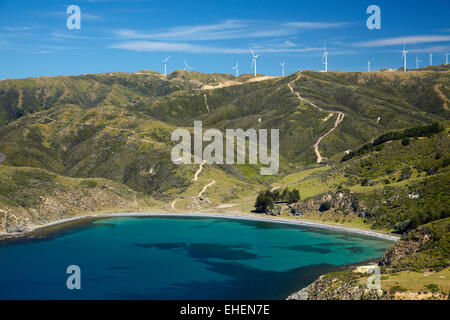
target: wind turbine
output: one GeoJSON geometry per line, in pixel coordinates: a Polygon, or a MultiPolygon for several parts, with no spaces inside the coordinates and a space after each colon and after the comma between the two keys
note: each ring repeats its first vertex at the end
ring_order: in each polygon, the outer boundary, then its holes
{"type": "Polygon", "coordinates": [[[164,75],[166,76],[167,74],[166,67],[168,59],[169,61],[170,56],[169,55],[166,59],[162,60],[162,62],[164,65],[164,75]]]}
{"type": "Polygon", "coordinates": [[[255,66],[254,67],[254,75],[256,78],[257,74],[257,69],[256,65],[257,59],[259,56],[260,55],[255,55],[252,49],[250,48],[251,53],[253,58],[252,60],[252,64],[251,67],[255,66]]]}
{"type": "Polygon", "coordinates": [[[448,52],[444,54],[444,55],[446,59],[446,63],[445,63],[447,66],[448,62],[448,52]]]}
{"type": "Polygon", "coordinates": [[[430,59],[430,66],[432,66],[433,65],[432,60],[432,58],[433,56],[431,52],[429,53],[430,59]]]}
{"type": "Polygon", "coordinates": [[[372,62],[368,61],[368,71],[370,74],[371,70],[371,63],[372,62]]]}
{"type": "Polygon", "coordinates": [[[416,55],[416,69],[419,69],[419,63],[423,62],[418,58],[418,55],[416,55]]]}
{"type": "Polygon", "coordinates": [[[326,48],[324,43],[324,53],[322,61],[325,66],[325,72],[329,71],[328,70],[328,59],[327,59],[329,52],[326,51],[326,48]]]}
{"type": "Polygon", "coordinates": [[[406,51],[406,44],[404,41],[404,50],[403,48],[402,58],[404,58],[404,72],[407,72],[407,55],[408,51],[406,51]]]}
{"type": "Polygon", "coordinates": [[[188,71],[189,73],[193,68],[188,65],[186,60],[184,60],[185,66],[184,70],[188,71]]]}
{"type": "Polygon", "coordinates": [[[282,75],[284,78],[285,74],[285,61],[281,61],[283,62],[280,62],[280,64],[282,68],[282,75]]]}
{"type": "Polygon", "coordinates": [[[239,63],[237,60],[236,66],[231,69],[235,70],[236,77],[240,76],[239,75],[239,63]]]}

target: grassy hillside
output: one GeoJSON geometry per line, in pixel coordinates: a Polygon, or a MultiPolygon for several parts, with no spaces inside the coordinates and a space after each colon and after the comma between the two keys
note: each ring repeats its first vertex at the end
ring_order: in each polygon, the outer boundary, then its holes
{"type": "MultiPolygon", "coordinates": [[[[341,163],[343,156],[386,132],[449,120],[449,68],[444,66],[437,70],[426,69],[405,74],[401,72],[299,72],[286,77],[253,77],[247,74],[237,78],[231,75],[176,71],[166,77],[156,72],[142,71],[133,74],[115,73],[0,81],[0,152],[7,157],[1,164],[3,170],[35,168],[63,177],[78,179],[104,179],[128,188],[170,210],[218,210],[224,205],[237,210],[251,210],[257,191],[278,186],[299,189],[303,199],[312,199],[340,191],[350,192],[367,211],[364,215],[350,215],[345,210],[339,215],[327,215],[309,209],[307,218],[341,222],[388,230],[400,228],[406,220],[417,221],[411,202],[407,201],[409,194],[421,191],[426,202],[432,201],[427,196],[434,193],[434,188],[447,187],[448,138],[445,133],[428,138],[419,137],[404,147],[399,140],[384,144],[381,150],[373,150],[341,163]],[[193,120],[202,120],[204,129],[253,128],[280,128],[280,170],[277,176],[261,177],[258,166],[245,165],[177,166],[170,161],[170,152],[174,144],[169,138],[174,129],[182,127],[192,130],[193,120]],[[395,195],[402,195],[404,210],[389,206],[390,202],[375,206],[395,195]],[[322,136],[318,149],[324,160],[319,165],[312,145],[322,136]],[[333,131],[336,121],[342,112],[345,116],[333,131]]],[[[22,210],[32,210],[38,203],[12,203],[22,210]]],[[[446,196],[434,199],[446,206],[446,196]]]]}

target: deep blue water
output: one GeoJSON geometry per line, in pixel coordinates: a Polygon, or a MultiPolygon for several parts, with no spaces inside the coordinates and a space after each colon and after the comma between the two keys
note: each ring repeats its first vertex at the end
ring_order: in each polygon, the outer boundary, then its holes
{"type": "Polygon", "coordinates": [[[283,299],[291,293],[307,285],[322,274],[336,270],[338,266],[378,258],[393,242],[329,230],[262,222],[209,218],[130,218],[126,217],[95,220],[53,232],[43,237],[10,241],[0,241],[0,299],[254,299],[283,299]],[[69,265],[78,265],[81,269],[81,290],[68,290],[66,286],[67,277],[66,270],[69,265]]]}

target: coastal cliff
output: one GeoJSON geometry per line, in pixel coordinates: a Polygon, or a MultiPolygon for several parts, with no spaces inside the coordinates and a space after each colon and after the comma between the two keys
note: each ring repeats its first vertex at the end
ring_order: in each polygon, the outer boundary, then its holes
{"type": "Polygon", "coordinates": [[[311,284],[299,291],[294,293],[286,299],[291,300],[444,300],[449,299],[450,253],[450,217],[418,227],[406,235],[392,246],[381,258],[378,265],[381,271],[381,286],[379,290],[369,289],[367,285],[369,278],[367,271],[370,266],[363,266],[353,267],[343,271],[323,275],[311,284]]]}

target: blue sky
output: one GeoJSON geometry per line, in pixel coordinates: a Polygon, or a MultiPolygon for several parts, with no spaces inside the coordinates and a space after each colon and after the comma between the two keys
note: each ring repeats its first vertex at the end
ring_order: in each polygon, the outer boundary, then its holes
{"type": "Polygon", "coordinates": [[[286,74],[302,70],[323,70],[322,57],[324,41],[329,52],[329,70],[366,70],[369,59],[373,69],[398,68],[402,65],[401,54],[405,40],[408,52],[408,67],[415,68],[416,54],[425,65],[429,65],[429,51],[433,51],[433,64],[445,63],[444,53],[450,50],[450,0],[335,1],[265,0],[189,0],[126,0],[42,1],[0,0],[0,79],[110,72],[134,72],[145,69],[163,72],[161,60],[169,55],[168,72],[184,68],[184,58],[196,71],[209,72],[233,73],[232,67],[239,61],[240,73],[251,73],[251,60],[250,47],[261,56],[258,60],[258,72],[269,75],[279,75],[281,71],[280,60],[286,60],[286,74]],[[78,5],[81,9],[81,30],[69,30],[66,26],[66,8],[70,5],[78,5]],[[381,30],[369,30],[366,26],[367,6],[377,4],[381,9],[381,30]]]}

